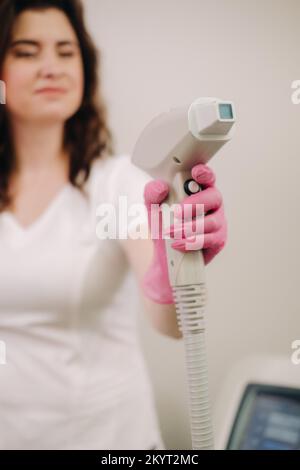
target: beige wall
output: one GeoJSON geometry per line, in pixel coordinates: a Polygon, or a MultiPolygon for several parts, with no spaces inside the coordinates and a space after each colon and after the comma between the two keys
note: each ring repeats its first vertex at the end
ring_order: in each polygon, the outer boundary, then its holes
{"type": "MultiPolygon", "coordinates": [[[[292,340],[300,339],[299,284],[300,251],[298,243],[300,223],[300,151],[299,140],[300,106],[291,103],[291,82],[300,78],[299,46],[300,42],[300,0],[85,0],[89,25],[103,53],[103,83],[109,109],[111,124],[117,140],[117,152],[130,152],[142,128],[157,114],[169,108],[190,102],[200,96],[216,96],[235,101],[238,122],[235,137],[210,163],[217,176],[217,184],[223,195],[229,226],[229,239],[226,248],[207,268],[209,302],[207,310],[208,320],[208,348],[211,394],[213,402],[221,381],[236,360],[252,352],[261,352],[290,354],[292,340]]],[[[182,343],[162,336],[151,330],[145,318],[141,316],[141,332],[146,356],[154,384],[163,437],[168,449],[190,448],[190,440],[182,343]]]]}

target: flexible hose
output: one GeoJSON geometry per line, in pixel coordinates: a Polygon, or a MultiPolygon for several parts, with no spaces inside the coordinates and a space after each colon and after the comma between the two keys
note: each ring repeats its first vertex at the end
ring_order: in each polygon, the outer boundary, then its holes
{"type": "Polygon", "coordinates": [[[205,340],[205,313],[204,309],[206,301],[206,291],[205,284],[176,287],[173,287],[173,292],[176,309],[178,328],[182,332],[185,350],[189,405],[189,411],[191,426],[191,430],[192,446],[193,450],[209,450],[213,449],[213,433],[208,388],[208,379],[205,340]]]}

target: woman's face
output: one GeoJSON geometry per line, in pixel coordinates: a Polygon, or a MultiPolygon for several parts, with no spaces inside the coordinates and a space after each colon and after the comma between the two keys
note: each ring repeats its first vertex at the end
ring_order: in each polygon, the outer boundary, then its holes
{"type": "Polygon", "coordinates": [[[21,13],[16,19],[13,30],[11,43],[4,60],[1,79],[6,83],[6,108],[11,118],[23,121],[34,121],[38,123],[64,121],[73,115],[81,105],[84,86],[84,73],[81,53],[77,37],[66,15],[60,10],[53,8],[43,10],[27,10],[21,13]]]}

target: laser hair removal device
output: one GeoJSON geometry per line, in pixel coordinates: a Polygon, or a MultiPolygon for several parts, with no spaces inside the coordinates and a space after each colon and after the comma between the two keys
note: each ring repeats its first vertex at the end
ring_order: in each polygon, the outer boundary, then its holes
{"type": "MultiPolygon", "coordinates": [[[[132,163],[155,178],[165,179],[169,186],[169,194],[164,203],[170,206],[177,204],[188,196],[201,190],[200,186],[191,178],[191,169],[198,163],[206,164],[222,146],[231,139],[235,122],[234,106],[232,102],[210,97],[196,99],[189,105],[172,109],[157,116],[145,127],[136,143],[132,155],[132,163]]],[[[172,248],[173,239],[166,237],[165,243],[168,265],[169,282],[172,288],[179,331],[183,332],[188,386],[189,410],[191,425],[192,449],[214,449],[213,433],[209,398],[205,343],[205,310],[206,294],[204,264],[202,249],[183,253],[172,248]]],[[[162,209],[163,230],[169,226],[169,218],[162,209]]]]}

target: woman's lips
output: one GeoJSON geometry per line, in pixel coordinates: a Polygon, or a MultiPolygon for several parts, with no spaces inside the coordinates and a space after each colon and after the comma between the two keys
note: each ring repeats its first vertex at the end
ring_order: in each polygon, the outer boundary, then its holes
{"type": "Polygon", "coordinates": [[[61,88],[47,87],[48,88],[43,88],[39,90],[36,91],[36,93],[66,93],[66,90],[61,88]]]}

